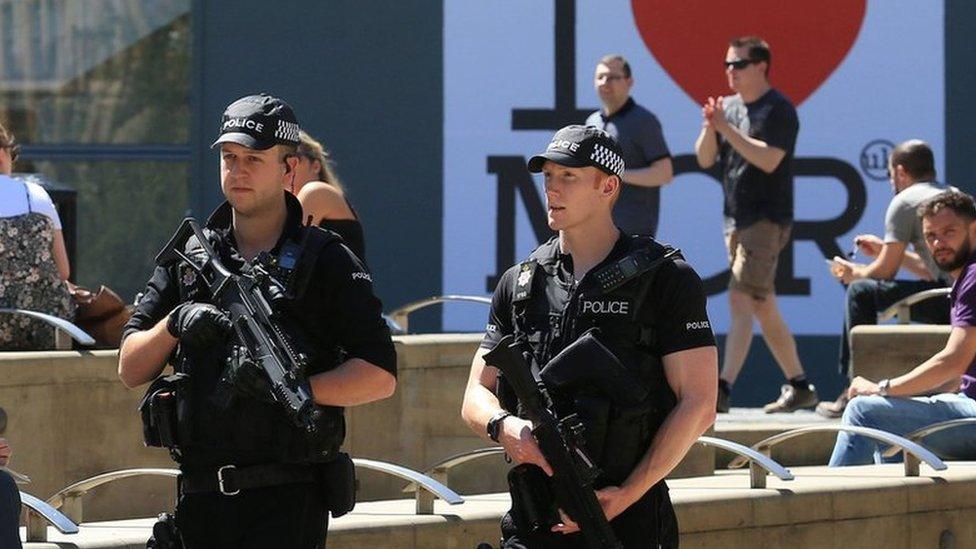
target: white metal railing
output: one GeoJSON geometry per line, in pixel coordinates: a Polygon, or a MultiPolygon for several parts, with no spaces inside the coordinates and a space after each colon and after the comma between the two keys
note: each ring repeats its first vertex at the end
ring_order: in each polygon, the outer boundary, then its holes
{"type": "Polygon", "coordinates": [[[911,321],[911,307],[916,304],[928,299],[937,298],[944,298],[950,294],[950,288],[935,288],[916,293],[900,300],[887,308],[878,315],[878,322],[881,323],[893,318],[897,320],[899,324],[909,324],[911,321]]]}
{"type": "Polygon", "coordinates": [[[26,508],[26,521],[27,541],[47,541],[47,524],[51,524],[63,534],[77,534],[79,529],[76,523],[49,504],[30,494],[21,491],[20,496],[22,503],[26,508]]]}
{"type": "Polygon", "coordinates": [[[389,318],[399,330],[394,330],[400,334],[404,334],[408,333],[409,317],[410,313],[436,304],[448,302],[469,302],[485,304],[491,305],[491,299],[483,296],[451,295],[445,295],[441,296],[434,296],[424,299],[408,303],[396,309],[388,314],[389,318]]]}
{"type": "MultiPolygon", "coordinates": [[[[905,476],[918,476],[920,462],[924,462],[935,470],[944,470],[948,467],[940,458],[922,446],[903,437],[882,430],[866,427],[846,425],[816,425],[794,429],[776,434],[754,444],[751,448],[767,456],[771,455],[772,446],[794,438],[816,432],[848,432],[874,439],[899,448],[904,454],[904,466],[905,476]]],[[[729,468],[741,467],[746,462],[740,456],[730,461],[729,468]]]]}
{"type": "Polygon", "coordinates": [[[88,333],[69,321],[52,315],[36,311],[12,308],[0,308],[0,313],[28,316],[42,321],[50,325],[55,331],[55,348],[58,350],[71,350],[71,340],[77,341],[80,345],[87,346],[93,346],[96,342],[88,333]]]}

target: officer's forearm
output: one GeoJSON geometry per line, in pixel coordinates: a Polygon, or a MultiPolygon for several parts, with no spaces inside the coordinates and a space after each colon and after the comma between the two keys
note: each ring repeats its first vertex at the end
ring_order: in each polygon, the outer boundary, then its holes
{"type": "Polygon", "coordinates": [[[487,353],[489,349],[479,348],[474,356],[463,398],[461,413],[462,418],[471,430],[488,441],[486,429],[488,421],[503,408],[493,390],[497,383],[497,370],[492,367],[487,367],[482,356],[487,353]]]}
{"type": "Polygon", "coordinates": [[[637,500],[659,481],[663,479],[677,466],[700,435],[705,432],[714,421],[715,407],[714,399],[710,401],[704,396],[685,395],[679,402],[666,419],[658,431],[645,455],[621,486],[630,496],[633,502],[637,500]]]}
{"type": "Polygon", "coordinates": [[[315,401],[319,404],[344,407],[359,405],[383,399],[392,395],[396,386],[396,377],[389,372],[363,359],[351,358],[333,370],[313,375],[309,379],[315,401]]]}
{"type": "Polygon", "coordinates": [[[167,331],[168,316],[163,318],[152,328],[130,334],[123,342],[119,352],[118,374],[125,387],[133,388],[152,380],[163,370],[170,355],[179,341],[167,331]]]}

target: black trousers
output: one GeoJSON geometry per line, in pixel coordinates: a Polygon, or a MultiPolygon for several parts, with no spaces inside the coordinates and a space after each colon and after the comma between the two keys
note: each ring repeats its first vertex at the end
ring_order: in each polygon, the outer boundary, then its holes
{"type": "MultiPolygon", "coordinates": [[[[609,523],[620,541],[626,549],[678,548],[679,541],[677,520],[665,482],[660,482],[639,500],[609,523]]],[[[513,523],[511,512],[502,517],[502,549],[586,549],[585,541],[579,532],[567,535],[551,532],[525,535],[518,532],[518,526],[513,523]]]]}
{"type": "Polygon", "coordinates": [[[19,490],[12,477],[4,471],[0,471],[0,548],[9,549],[18,549],[22,547],[19,535],[19,524],[21,509],[21,503],[19,490]]]}
{"type": "Polygon", "coordinates": [[[182,494],[177,505],[176,521],[186,549],[209,548],[248,548],[317,549],[325,547],[328,513],[322,500],[321,487],[313,483],[282,485],[243,491],[234,496],[212,493],[182,494]]]}

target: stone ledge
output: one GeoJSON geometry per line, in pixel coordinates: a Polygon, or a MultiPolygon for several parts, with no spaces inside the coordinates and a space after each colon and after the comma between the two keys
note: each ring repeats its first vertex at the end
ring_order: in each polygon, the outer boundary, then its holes
{"type": "MultiPolygon", "coordinates": [[[[953,462],[947,471],[935,472],[922,465],[921,477],[902,477],[900,464],[829,469],[824,467],[794,467],[795,481],[784,482],[770,476],[767,489],[749,489],[747,471],[724,472],[712,477],[698,477],[669,481],[680,524],[683,545],[702,547],[785,547],[877,546],[883,540],[887,549],[927,546],[943,532],[949,530],[959,539],[972,539],[976,529],[976,462],[953,462]]],[[[509,505],[508,494],[469,495],[464,505],[452,506],[436,501],[434,515],[414,516],[412,499],[360,503],[354,512],[330,523],[329,548],[392,547],[436,548],[469,547],[483,541],[494,543],[498,536],[498,521],[509,505]]],[[[153,520],[149,519],[87,523],[78,536],[63,536],[49,528],[51,544],[26,544],[29,549],[75,547],[79,548],[144,547],[153,520]]]]}

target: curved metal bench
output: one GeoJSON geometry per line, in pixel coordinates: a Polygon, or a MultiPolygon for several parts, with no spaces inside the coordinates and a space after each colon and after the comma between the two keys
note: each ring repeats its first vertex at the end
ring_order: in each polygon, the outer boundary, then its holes
{"type": "Polygon", "coordinates": [[[91,490],[102,485],[127,478],[139,476],[151,476],[178,477],[180,473],[179,469],[167,468],[133,468],[107,472],[76,482],[62,489],[47,499],[47,503],[53,507],[59,509],[73,521],[80,524],[83,520],[83,509],[82,498],[91,490]]]}
{"type": "Polygon", "coordinates": [[[766,488],[767,473],[771,473],[777,476],[780,480],[791,481],[795,478],[790,471],[774,460],[767,454],[760,453],[754,449],[735,442],[713,437],[701,436],[696,442],[703,445],[717,447],[737,454],[737,459],[749,462],[750,480],[750,488],[766,488]]]}
{"type": "MultiPolygon", "coordinates": [[[[959,419],[947,420],[942,422],[938,422],[916,430],[904,435],[905,438],[914,442],[918,442],[927,436],[937,432],[963,425],[976,425],[976,418],[957,418],[959,419]]],[[[882,457],[892,457],[900,451],[900,448],[893,446],[882,453],[882,457]]]]}
{"type": "MultiPolygon", "coordinates": [[[[446,486],[450,486],[450,471],[455,467],[473,461],[505,453],[504,448],[500,446],[480,448],[453,455],[438,462],[425,470],[423,474],[441,483],[446,486]]],[[[417,485],[414,483],[410,483],[403,488],[403,492],[411,493],[417,491],[417,485]]]]}
{"type": "Polygon", "coordinates": [[[74,324],[64,319],[48,314],[36,311],[22,309],[8,308],[0,308],[0,313],[28,316],[42,321],[52,326],[55,330],[55,348],[58,350],[71,350],[71,339],[77,341],[80,345],[87,346],[93,346],[96,342],[90,335],[74,324]]]}
{"type": "Polygon", "coordinates": [[[452,505],[462,504],[465,500],[455,492],[440,482],[428,476],[414,470],[394,464],[370,459],[352,458],[356,467],[388,474],[411,482],[414,485],[420,486],[424,490],[417,490],[415,497],[415,512],[419,515],[433,514],[433,504],[435,497],[443,500],[452,505]]]}
{"type": "MultiPolygon", "coordinates": [[[[161,468],[133,468],[104,473],[74,483],[62,489],[48,499],[47,504],[54,508],[59,509],[72,520],[77,523],[81,523],[83,519],[83,511],[82,498],[91,490],[99,486],[122,479],[139,476],[153,476],[178,477],[180,473],[179,469],[161,468]]],[[[416,496],[416,514],[433,514],[433,500],[439,498],[454,506],[465,502],[462,497],[439,482],[419,472],[391,463],[367,459],[353,458],[353,462],[357,468],[371,470],[401,478],[421,487],[416,496]]]]}
{"type": "Polygon", "coordinates": [[[26,542],[37,541],[42,542],[47,541],[47,524],[51,524],[63,534],[77,534],[79,529],[76,523],[49,504],[30,494],[23,492],[19,492],[23,506],[27,508],[26,513],[26,542]]]}
{"type": "MultiPolygon", "coordinates": [[[[779,443],[803,435],[816,432],[848,432],[874,439],[899,448],[904,454],[904,466],[905,476],[918,476],[920,461],[926,463],[935,470],[944,471],[947,467],[945,463],[930,451],[918,444],[900,436],[877,429],[857,426],[839,425],[817,425],[804,427],[778,433],[754,444],[751,448],[767,456],[771,456],[771,447],[779,443]]],[[[737,457],[730,462],[729,468],[741,467],[745,461],[742,457],[737,457]]]]}
{"type": "Polygon", "coordinates": [[[935,298],[948,296],[951,290],[950,288],[934,288],[916,293],[900,300],[887,308],[878,315],[878,322],[881,323],[894,318],[901,324],[909,324],[911,314],[910,310],[912,306],[925,300],[935,298]]]}
{"type": "MultiPolygon", "coordinates": [[[[700,436],[695,443],[721,448],[743,457],[750,465],[750,488],[766,488],[766,473],[772,473],[782,480],[789,481],[795,479],[791,472],[768,456],[735,442],[713,437],[700,436]]],[[[500,446],[477,449],[453,455],[433,465],[424,471],[425,474],[449,487],[450,471],[455,467],[469,462],[504,453],[504,449],[500,446]]],[[[408,493],[416,490],[416,484],[408,484],[403,490],[408,493]]]]}
{"type": "Polygon", "coordinates": [[[436,296],[408,303],[396,309],[388,314],[389,319],[399,328],[399,334],[406,334],[408,331],[408,318],[410,313],[436,304],[448,302],[471,302],[491,305],[491,299],[483,296],[451,295],[444,295],[442,296],[436,296]]]}

